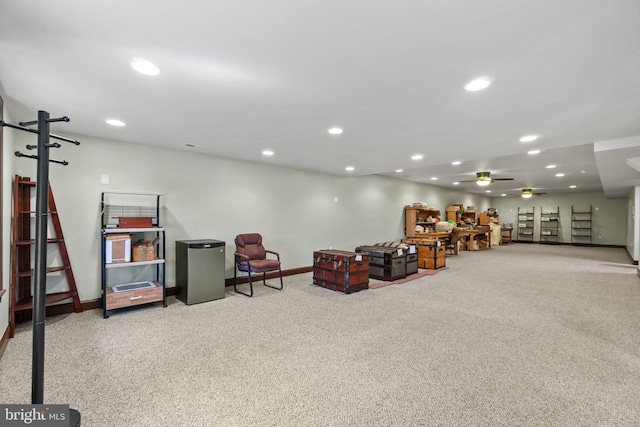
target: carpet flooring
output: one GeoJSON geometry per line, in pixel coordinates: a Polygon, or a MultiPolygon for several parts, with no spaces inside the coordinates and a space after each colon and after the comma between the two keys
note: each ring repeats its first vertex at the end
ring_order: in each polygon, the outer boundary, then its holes
{"type": "MultiPolygon", "coordinates": [[[[69,404],[81,412],[83,427],[172,426],[640,426],[640,280],[624,249],[514,244],[447,258],[447,270],[401,284],[347,295],[312,285],[311,273],[285,277],[284,290],[278,291],[259,285],[252,299],[227,290],[225,299],[188,306],[170,297],[168,307],[153,306],[120,313],[104,320],[99,309],[47,319],[45,386],[45,403],[69,404]]],[[[31,391],[31,326],[21,324],[0,362],[0,400],[4,403],[29,403],[31,391]]]]}

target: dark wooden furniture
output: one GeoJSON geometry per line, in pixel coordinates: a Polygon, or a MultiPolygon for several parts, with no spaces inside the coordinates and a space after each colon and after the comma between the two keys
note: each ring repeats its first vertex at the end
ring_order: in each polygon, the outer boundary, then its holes
{"type": "Polygon", "coordinates": [[[346,294],[368,289],[369,277],[369,264],[367,255],[346,251],[327,249],[314,252],[313,277],[313,284],[329,289],[342,292],[346,294]]]}
{"type": "MultiPolygon", "coordinates": [[[[29,178],[16,175],[14,179],[13,188],[14,195],[11,251],[11,273],[10,296],[9,337],[15,337],[15,324],[31,319],[34,304],[32,292],[34,273],[32,254],[35,242],[32,232],[34,225],[36,213],[33,205],[36,183],[29,178]]],[[[68,290],[64,291],[47,293],[45,299],[46,306],[71,298],[75,312],[82,312],[83,308],[78,293],[65,240],[62,229],[60,219],[50,185],[48,185],[48,213],[53,227],[53,231],[47,241],[51,248],[57,247],[60,258],[60,264],[46,267],[46,274],[55,273],[64,274],[68,285],[68,290]]]]}
{"type": "Polygon", "coordinates": [[[406,260],[406,253],[404,249],[378,246],[361,246],[356,248],[356,252],[364,254],[368,256],[369,268],[369,277],[381,280],[391,281],[407,277],[406,260]]]}

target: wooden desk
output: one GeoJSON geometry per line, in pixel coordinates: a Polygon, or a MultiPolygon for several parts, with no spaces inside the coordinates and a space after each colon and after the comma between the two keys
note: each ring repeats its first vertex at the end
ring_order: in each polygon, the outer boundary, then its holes
{"type": "Polygon", "coordinates": [[[469,251],[489,249],[491,248],[491,234],[490,230],[480,230],[475,229],[471,230],[462,230],[460,233],[460,241],[469,251]],[[478,242],[478,249],[475,249],[474,242],[478,242]]]}

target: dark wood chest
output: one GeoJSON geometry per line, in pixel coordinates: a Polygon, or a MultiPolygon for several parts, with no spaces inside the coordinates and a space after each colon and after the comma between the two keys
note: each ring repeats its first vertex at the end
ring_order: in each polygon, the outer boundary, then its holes
{"type": "Polygon", "coordinates": [[[356,252],[368,255],[369,259],[369,277],[381,280],[391,281],[406,277],[407,273],[406,262],[406,253],[404,249],[398,248],[375,246],[361,246],[356,248],[356,252]]]}
{"type": "Polygon", "coordinates": [[[326,249],[314,252],[313,276],[313,283],[319,286],[338,291],[343,292],[347,294],[361,290],[368,289],[369,275],[369,257],[364,254],[346,251],[326,249]]]}

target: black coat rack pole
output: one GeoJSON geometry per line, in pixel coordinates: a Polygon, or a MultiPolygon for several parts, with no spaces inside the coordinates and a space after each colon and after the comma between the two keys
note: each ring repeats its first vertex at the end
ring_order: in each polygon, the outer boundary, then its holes
{"type": "Polygon", "coordinates": [[[49,113],[45,111],[38,111],[38,144],[36,194],[35,264],[34,269],[35,282],[34,287],[33,314],[33,341],[32,374],[32,404],[44,404],[44,366],[45,344],[46,294],[47,229],[48,221],[48,187],[49,165],[49,113]]]}

